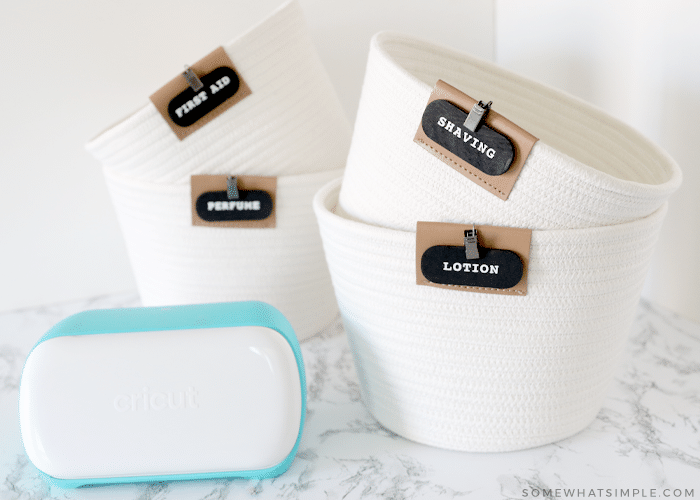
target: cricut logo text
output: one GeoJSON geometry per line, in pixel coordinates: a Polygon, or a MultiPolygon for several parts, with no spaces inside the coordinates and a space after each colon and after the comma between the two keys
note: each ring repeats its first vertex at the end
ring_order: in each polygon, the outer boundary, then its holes
{"type": "Polygon", "coordinates": [[[113,405],[118,412],[137,411],[154,411],[173,410],[196,409],[199,407],[197,399],[198,394],[194,387],[190,387],[186,390],[170,392],[151,392],[148,387],[144,387],[141,392],[133,394],[122,394],[118,395],[114,398],[113,405]]]}

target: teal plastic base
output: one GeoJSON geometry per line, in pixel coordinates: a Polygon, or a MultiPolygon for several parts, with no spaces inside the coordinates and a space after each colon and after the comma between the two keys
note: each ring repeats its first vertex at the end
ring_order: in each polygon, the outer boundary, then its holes
{"type": "Polygon", "coordinates": [[[75,314],[58,323],[41,338],[34,347],[49,339],[62,336],[91,335],[111,333],[137,332],[212,328],[238,326],[258,326],[270,328],[281,334],[289,344],[294,354],[300,377],[302,401],[299,433],[293,448],[284,460],[273,467],[257,470],[183,474],[72,479],[58,479],[38,470],[50,484],[63,488],[144,482],[155,482],[233,478],[258,479],[274,477],[283,473],[291,466],[298,449],[305,421],[307,395],[304,365],[299,343],[290,323],[275,307],[262,302],[244,302],[103,310],[94,310],[75,314]]]}

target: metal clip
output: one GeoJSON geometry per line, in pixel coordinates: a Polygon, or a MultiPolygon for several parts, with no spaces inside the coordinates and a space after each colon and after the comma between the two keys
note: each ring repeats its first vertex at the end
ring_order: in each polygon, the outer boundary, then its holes
{"type": "Polygon", "coordinates": [[[193,91],[197,92],[203,88],[203,84],[191,68],[187,65],[185,65],[185,70],[182,74],[193,91]]]}
{"type": "Polygon", "coordinates": [[[471,230],[465,230],[464,234],[465,256],[467,260],[476,260],[480,258],[479,254],[477,238],[477,232],[473,224],[471,230]]]}
{"type": "Polygon", "coordinates": [[[227,196],[229,200],[239,200],[238,182],[236,176],[228,176],[227,181],[227,196]]]}
{"type": "Polygon", "coordinates": [[[492,104],[492,100],[485,104],[484,105],[483,101],[478,101],[472,108],[464,122],[463,126],[471,132],[474,133],[477,128],[488,113],[492,104]]]}

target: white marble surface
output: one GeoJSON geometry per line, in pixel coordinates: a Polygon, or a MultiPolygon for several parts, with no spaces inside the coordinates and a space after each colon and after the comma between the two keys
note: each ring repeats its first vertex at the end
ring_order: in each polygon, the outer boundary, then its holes
{"type": "Polygon", "coordinates": [[[21,443],[17,415],[18,384],[25,357],[41,335],[60,319],[85,309],[135,306],[139,304],[135,295],[120,295],[0,315],[0,500],[87,499],[169,500],[173,499],[294,498],[312,499],[421,498],[519,499],[524,498],[700,498],[700,326],[645,302],[640,303],[624,356],[606,402],[595,421],[583,432],[560,442],[521,452],[479,454],[447,451],[412,443],[382,428],[363,407],[351,354],[339,320],[334,326],[302,344],[308,378],[308,417],[299,452],[289,471],[277,478],[265,480],[226,480],[95,487],[71,490],[48,487],[25,457],[21,443]]]}

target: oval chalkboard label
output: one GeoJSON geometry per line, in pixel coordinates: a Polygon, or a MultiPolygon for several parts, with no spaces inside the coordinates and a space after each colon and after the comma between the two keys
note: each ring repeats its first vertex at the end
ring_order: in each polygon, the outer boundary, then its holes
{"type": "Polygon", "coordinates": [[[201,77],[203,88],[196,93],[190,86],[171,100],[167,108],[168,114],[175,124],[181,127],[187,127],[195,123],[229,99],[235,95],[240,85],[240,81],[235,71],[229,67],[218,67],[205,76],[201,77]]]}
{"type": "Polygon", "coordinates": [[[201,194],[196,200],[195,207],[200,218],[208,222],[231,221],[245,221],[264,220],[272,214],[273,202],[270,194],[262,190],[239,190],[239,199],[229,201],[227,191],[212,191],[201,194]]]}
{"type": "Polygon", "coordinates": [[[433,283],[449,285],[503,289],[511,288],[519,283],[523,275],[523,263],[516,253],[508,250],[492,249],[479,247],[480,258],[476,260],[466,260],[465,255],[465,248],[461,246],[453,246],[437,245],[429,248],[423,253],[420,264],[422,273],[426,279],[433,283]]]}
{"type": "Polygon", "coordinates": [[[496,131],[483,123],[472,133],[463,126],[468,113],[446,100],[434,100],[427,105],[422,118],[422,128],[427,137],[487,175],[495,176],[504,174],[511,167],[515,157],[515,151],[512,143],[506,136],[496,131]]]}

